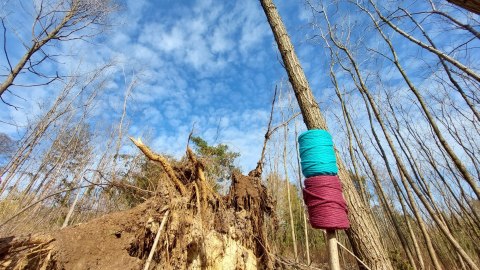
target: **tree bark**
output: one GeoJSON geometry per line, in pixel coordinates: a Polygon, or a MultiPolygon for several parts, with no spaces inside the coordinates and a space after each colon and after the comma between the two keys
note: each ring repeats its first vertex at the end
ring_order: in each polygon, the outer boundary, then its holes
{"type": "MultiPolygon", "coordinates": [[[[339,169],[339,176],[343,184],[344,192],[347,203],[349,207],[349,217],[351,224],[351,228],[347,230],[347,234],[358,256],[368,265],[373,269],[393,269],[387,253],[381,242],[379,232],[376,227],[372,215],[356,191],[348,171],[337,153],[337,161],[339,169]]],[[[262,6],[269,22],[281,55],[300,108],[303,116],[303,119],[308,129],[327,129],[326,122],[314,97],[307,80],[279,14],[272,0],[260,0],[262,6]]]]}
{"type": "Polygon", "coordinates": [[[449,2],[462,8],[474,13],[479,14],[480,14],[480,0],[446,0],[449,2]]]}

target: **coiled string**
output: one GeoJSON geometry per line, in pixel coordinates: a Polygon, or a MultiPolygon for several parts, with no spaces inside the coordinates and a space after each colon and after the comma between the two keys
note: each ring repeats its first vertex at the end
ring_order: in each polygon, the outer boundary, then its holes
{"type": "Polygon", "coordinates": [[[305,132],[300,135],[298,139],[299,141],[299,149],[301,161],[302,172],[305,177],[308,177],[320,175],[337,175],[338,171],[332,138],[330,134],[325,130],[314,129],[305,132]]]}
{"type": "Polygon", "coordinates": [[[313,228],[330,229],[345,229],[349,228],[349,221],[347,217],[348,212],[346,203],[342,195],[342,189],[341,184],[337,176],[315,176],[306,179],[304,183],[305,185],[303,192],[304,199],[308,209],[309,217],[310,222],[313,228]]]}
{"type": "Polygon", "coordinates": [[[303,192],[304,199],[308,210],[310,222],[313,228],[328,229],[346,229],[350,226],[347,214],[348,212],[347,206],[342,194],[342,187],[338,177],[338,169],[336,163],[336,158],[331,135],[325,130],[314,129],[302,133],[299,137],[300,153],[302,172],[306,178],[304,182],[305,186],[303,192]]]}

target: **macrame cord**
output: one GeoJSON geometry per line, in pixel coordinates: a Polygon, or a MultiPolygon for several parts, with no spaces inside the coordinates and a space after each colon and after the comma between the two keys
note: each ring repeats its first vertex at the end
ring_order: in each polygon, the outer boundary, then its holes
{"type": "Polygon", "coordinates": [[[302,172],[305,177],[303,193],[305,203],[308,209],[310,223],[313,228],[337,230],[338,229],[348,229],[350,225],[347,214],[348,214],[347,206],[342,194],[342,188],[341,183],[337,175],[338,171],[335,152],[331,135],[326,130],[312,129],[301,134],[298,139],[301,162],[302,172]]]}

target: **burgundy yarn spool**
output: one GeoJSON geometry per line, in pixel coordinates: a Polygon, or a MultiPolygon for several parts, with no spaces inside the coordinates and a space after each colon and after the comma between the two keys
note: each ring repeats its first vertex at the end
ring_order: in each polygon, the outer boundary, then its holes
{"type": "Polygon", "coordinates": [[[308,210],[310,222],[313,228],[322,229],[331,229],[335,230],[342,229],[348,229],[350,225],[347,215],[348,212],[346,203],[342,195],[342,187],[340,182],[338,176],[321,175],[323,176],[315,176],[305,179],[303,193],[304,199],[308,210]]]}

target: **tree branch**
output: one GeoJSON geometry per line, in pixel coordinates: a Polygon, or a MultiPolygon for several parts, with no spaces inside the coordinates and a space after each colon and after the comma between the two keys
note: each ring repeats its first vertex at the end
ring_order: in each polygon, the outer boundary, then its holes
{"type": "Polygon", "coordinates": [[[171,166],[166,159],[162,156],[155,153],[149,149],[149,147],[144,144],[140,139],[136,140],[134,138],[130,137],[129,137],[132,142],[144,153],[147,158],[153,161],[159,162],[162,166],[167,174],[174,183],[176,187],[182,196],[186,195],[187,193],[186,189],[182,182],[178,179],[173,170],[171,166]]]}

